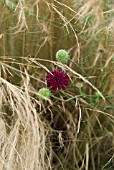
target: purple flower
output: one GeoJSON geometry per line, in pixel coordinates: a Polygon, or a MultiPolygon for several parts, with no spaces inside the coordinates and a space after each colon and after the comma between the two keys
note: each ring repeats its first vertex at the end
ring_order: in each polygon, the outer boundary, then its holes
{"type": "Polygon", "coordinates": [[[50,87],[52,91],[53,90],[62,90],[60,89],[64,90],[65,90],[65,89],[68,84],[69,77],[63,72],[65,71],[58,70],[54,70],[51,72],[47,73],[46,79],[47,83],[47,87],[50,87]]]}
{"type": "Polygon", "coordinates": [[[105,50],[104,52],[104,49],[99,49],[99,52],[102,54],[104,54],[105,50]]]}

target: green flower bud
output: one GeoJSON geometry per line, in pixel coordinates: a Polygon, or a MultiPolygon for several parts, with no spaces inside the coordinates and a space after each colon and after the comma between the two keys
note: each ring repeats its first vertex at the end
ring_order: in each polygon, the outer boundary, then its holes
{"type": "Polygon", "coordinates": [[[66,51],[62,49],[58,51],[57,50],[56,57],[57,61],[58,61],[64,64],[67,63],[68,59],[69,61],[69,53],[66,51]]]}
{"type": "Polygon", "coordinates": [[[41,88],[39,91],[39,99],[42,100],[48,100],[50,97],[51,93],[49,89],[47,88],[41,88]]]}
{"type": "Polygon", "coordinates": [[[99,92],[95,92],[96,97],[100,98],[101,96],[101,95],[99,92]]]}
{"type": "Polygon", "coordinates": [[[77,88],[82,88],[83,87],[83,83],[81,82],[77,82],[76,85],[77,88]]]}

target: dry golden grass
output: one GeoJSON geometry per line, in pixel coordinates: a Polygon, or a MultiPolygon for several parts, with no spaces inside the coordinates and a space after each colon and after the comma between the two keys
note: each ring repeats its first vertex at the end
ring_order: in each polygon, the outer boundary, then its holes
{"type": "Polygon", "coordinates": [[[1,14],[0,19],[0,95],[0,128],[1,132],[0,139],[0,170],[90,170],[113,170],[114,168],[114,116],[114,71],[113,67],[114,63],[113,49],[114,45],[114,2],[110,0],[81,0],[69,1],[63,0],[59,1],[55,0],[0,0],[0,7],[1,14]],[[56,68],[64,70],[69,76],[70,82],[65,91],[55,91],[49,100],[45,101],[39,101],[39,88],[46,87],[45,77],[46,73],[56,68]],[[56,61],[55,56],[58,49],[65,49],[69,51],[70,57],[68,64],[62,64],[56,61]],[[83,82],[83,95],[80,96],[79,89],[75,86],[76,82],[83,82]],[[104,49],[104,54],[99,53],[99,49],[104,49]]]}

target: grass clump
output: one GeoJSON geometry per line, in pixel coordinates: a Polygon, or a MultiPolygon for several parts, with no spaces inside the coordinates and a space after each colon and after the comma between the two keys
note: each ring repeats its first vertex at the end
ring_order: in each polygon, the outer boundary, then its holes
{"type": "Polygon", "coordinates": [[[113,19],[114,13],[113,9],[114,3],[110,0],[95,0],[69,1],[61,0],[60,2],[55,0],[35,0],[31,1],[23,0],[5,0],[0,2],[0,7],[1,13],[0,20],[1,24],[0,29],[0,92],[0,127],[1,131],[0,140],[0,170],[19,170],[58,170],[56,169],[65,170],[99,170],[114,169],[113,155],[114,149],[114,137],[113,133],[114,121],[114,70],[113,63],[114,55],[113,51],[114,37],[113,19]]]}

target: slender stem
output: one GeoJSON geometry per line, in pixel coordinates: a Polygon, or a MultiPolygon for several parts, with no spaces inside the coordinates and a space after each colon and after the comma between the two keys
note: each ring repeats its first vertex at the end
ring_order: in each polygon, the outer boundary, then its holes
{"type": "Polygon", "coordinates": [[[73,99],[80,97],[82,97],[82,95],[77,95],[65,100],[59,98],[51,94],[51,98],[52,97],[58,100],[65,102],[67,102],[73,99]]]}

